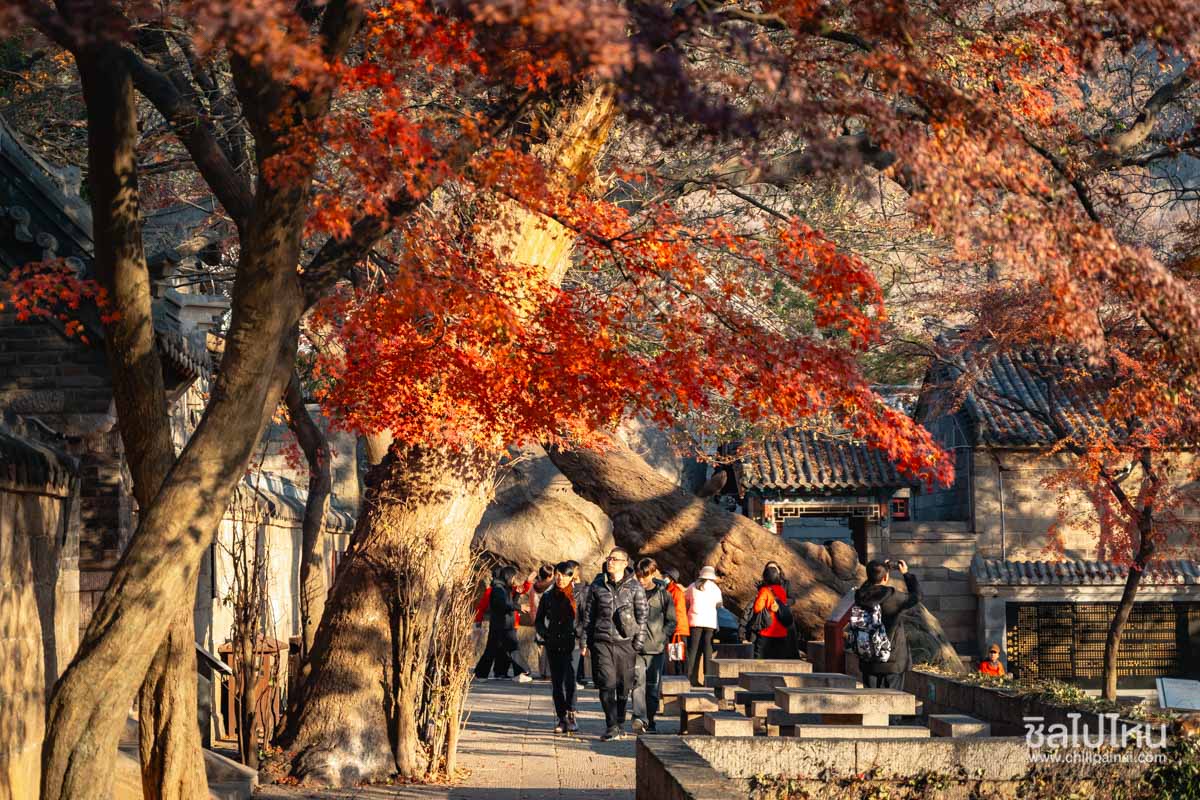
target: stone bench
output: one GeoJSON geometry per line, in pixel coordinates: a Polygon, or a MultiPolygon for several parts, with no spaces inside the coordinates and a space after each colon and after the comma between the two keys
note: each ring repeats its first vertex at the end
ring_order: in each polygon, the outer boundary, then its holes
{"type": "Polygon", "coordinates": [[[689,723],[697,720],[704,714],[710,712],[716,712],[720,710],[715,698],[710,692],[702,691],[693,691],[677,695],[674,699],[678,707],[680,718],[680,734],[689,734],[689,723]]]}
{"type": "Polygon", "coordinates": [[[727,659],[714,659],[711,665],[712,669],[706,676],[706,686],[713,687],[737,684],[741,672],[766,672],[790,674],[813,672],[813,664],[803,660],[727,659]]]}
{"type": "Polygon", "coordinates": [[[897,739],[930,738],[930,729],[919,726],[828,725],[787,725],[785,733],[782,725],[778,735],[797,738],[820,739],[897,739]]]}
{"type": "Polygon", "coordinates": [[[777,687],[775,691],[776,705],[787,714],[819,714],[823,724],[853,724],[887,726],[891,715],[914,715],[916,711],[916,697],[900,690],[882,689],[805,688],[777,687]]]}
{"type": "Polygon", "coordinates": [[[750,672],[742,672],[738,678],[738,685],[747,691],[772,692],[778,687],[800,688],[817,687],[840,688],[855,688],[858,684],[852,676],[839,673],[814,672],[808,673],[750,672]]]}
{"type": "Polygon", "coordinates": [[[929,729],[934,737],[964,737],[973,736],[986,737],[991,735],[990,724],[970,716],[959,714],[937,714],[928,716],[929,729]]]}
{"type": "Polygon", "coordinates": [[[703,714],[703,728],[708,735],[723,737],[750,737],[754,736],[753,722],[751,718],[732,712],[715,711],[703,714]]]}
{"type": "Polygon", "coordinates": [[[753,658],[754,650],[754,645],[751,643],[725,643],[723,644],[714,644],[714,659],[749,659],[753,658]]]}

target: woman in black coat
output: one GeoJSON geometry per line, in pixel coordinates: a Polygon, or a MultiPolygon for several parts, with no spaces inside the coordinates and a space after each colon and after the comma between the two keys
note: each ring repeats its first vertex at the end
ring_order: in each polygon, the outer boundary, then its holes
{"type": "Polygon", "coordinates": [[[562,562],[555,566],[554,585],[540,600],[535,621],[535,627],[539,641],[544,646],[551,677],[553,698],[558,722],[554,729],[555,734],[577,731],[576,714],[576,680],[573,654],[576,643],[576,629],[578,614],[578,604],[574,589],[574,568],[570,562],[562,562]]]}

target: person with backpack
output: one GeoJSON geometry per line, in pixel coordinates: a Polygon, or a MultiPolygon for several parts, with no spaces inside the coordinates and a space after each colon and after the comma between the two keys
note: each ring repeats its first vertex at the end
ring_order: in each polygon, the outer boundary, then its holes
{"type": "Polygon", "coordinates": [[[688,587],[685,593],[688,609],[688,619],[690,634],[687,646],[687,673],[693,686],[701,686],[700,676],[701,656],[703,657],[703,668],[706,675],[711,673],[713,654],[712,641],[714,633],[718,627],[717,609],[723,605],[723,598],[718,583],[719,578],[713,566],[707,565],[701,569],[696,581],[688,587]]]}
{"type": "Polygon", "coordinates": [[[866,565],[867,581],[855,592],[855,604],[850,611],[850,622],[845,629],[846,651],[855,653],[858,657],[864,685],[868,688],[899,688],[903,672],[909,667],[910,657],[904,627],[900,620],[901,613],[921,602],[920,588],[916,577],[910,573],[905,560],[898,560],[895,565],[905,581],[907,592],[901,592],[887,584],[893,562],[873,560],[866,565]]]}
{"type": "Polygon", "coordinates": [[[557,719],[554,733],[577,732],[576,713],[576,681],[573,656],[577,638],[577,600],[574,590],[574,570],[569,562],[561,562],[554,567],[553,584],[540,598],[535,619],[535,629],[546,659],[552,684],[552,693],[557,719]]]}
{"type": "Polygon", "coordinates": [[[580,638],[586,642],[586,654],[590,654],[594,681],[599,693],[606,720],[606,730],[601,740],[608,741],[622,738],[629,694],[636,684],[635,664],[637,652],[641,651],[645,640],[648,609],[645,591],[630,568],[627,551],[614,547],[605,563],[605,569],[590,586],[586,604],[580,618],[580,638]]]}
{"type": "Polygon", "coordinates": [[[657,564],[652,558],[643,558],[637,563],[636,574],[646,594],[648,608],[646,636],[638,655],[635,667],[635,687],[633,691],[633,716],[632,725],[635,732],[656,732],[655,717],[658,708],[666,647],[674,632],[676,624],[675,600],[667,590],[666,581],[661,579],[657,564]]]}
{"type": "Polygon", "coordinates": [[[754,659],[790,659],[796,656],[795,649],[789,649],[790,638],[789,630],[793,622],[786,592],[784,588],[781,570],[774,563],[769,563],[764,569],[758,592],[753,603],[749,607],[748,636],[752,638],[754,646],[754,659]]]}
{"type": "Polygon", "coordinates": [[[517,586],[517,568],[512,566],[505,566],[497,572],[491,588],[489,603],[489,624],[488,637],[484,653],[476,666],[475,673],[478,678],[486,678],[489,668],[493,670],[494,679],[507,678],[508,667],[512,666],[516,680],[521,683],[528,683],[532,681],[527,668],[522,664],[518,655],[519,645],[517,633],[517,611],[513,593],[517,586]]]}

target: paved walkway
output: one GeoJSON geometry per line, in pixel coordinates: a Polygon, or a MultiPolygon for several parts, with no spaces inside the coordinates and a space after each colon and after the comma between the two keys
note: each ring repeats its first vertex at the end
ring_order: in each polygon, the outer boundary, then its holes
{"type": "MultiPolygon", "coordinates": [[[[634,739],[612,742],[598,741],[605,728],[596,690],[583,690],[579,697],[579,734],[569,737],[553,734],[554,716],[549,680],[522,684],[505,681],[474,682],[468,701],[469,720],[459,747],[459,763],[466,776],[454,787],[386,787],[325,791],[264,787],[256,797],[273,800],[632,800],[634,796],[634,739]]],[[[677,723],[669,719],[659,721],[659,728],[677,732],[677,723]]]]}

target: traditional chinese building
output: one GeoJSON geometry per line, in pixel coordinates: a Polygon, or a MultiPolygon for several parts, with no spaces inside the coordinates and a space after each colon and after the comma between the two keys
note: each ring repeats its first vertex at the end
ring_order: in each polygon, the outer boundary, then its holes
{"type": "MultiPolygon", "coordinates": [[[[1013,674],[1088,682],[1099,680],[1105,634],[1128,573],[1126,565],[1100,560],[1098,528],[1089,519],[1090,503],[1082,493],[1048,488],[1043,481],[1068,465],[1071,456],[1054,451],[1055,435],[1043,418],[1052,407],[1070,429],[1081,430],[1098,423],[1098,401],[1066,379],[1084,367],[1076,354],[1032,349],[991,357],[957,406],[951,401],[948,388],[961,373],[947,365],[931,371],[914,414],[955,457],[956,477],[953,485],[916,492],[912,505],[912,539],[901,541],[894,530],[889,549],[923,565],[945,565],[947,583],[927,582],[927,592],[935,597],[953,590],[957,619],[944,607],[935,614],[958,625],[967,613],[974,618],[975,640],[981,649],[992,643],[1000,644],[1013,674]],[[1060,537],[1062,553],[1051,547],[1051,529],[1060,537]],[[1047,392],[1055,386],[1053,405],[1047,392]]],[[[1146,572],[1122,647],[1120,674],[1131,677],[1182,674],[1200,670],[1200,568],[1191,552],[1182,560],[1165,560],[1146,572]]],[[[1195,452],[1182,447],[1170,456],[1188,474],[1194,474],[1195,452]]],[[[1200,524],[1200,510],[1193,505],[1178,510],[1188,524],[1200,524]]]]}

